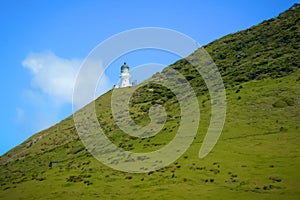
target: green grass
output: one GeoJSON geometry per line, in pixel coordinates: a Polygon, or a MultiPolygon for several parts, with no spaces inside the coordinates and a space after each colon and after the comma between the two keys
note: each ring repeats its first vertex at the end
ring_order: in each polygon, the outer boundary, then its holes
{"type": "MultiPolygon", "coordinates": [[[[34,135],[23,143],[0,157],[0,199],[273,199],[300,199],[300,134],[300,78],[298,40],[299,25],[294,23],[299,17],[299,9],[286,11],[278,18],[266,21],[258,26],[242,32],[224,37],[206,46],[220,69],[226,85],[227,101],[227,117],[221,137],[211,153],[202,160],[197,157],[209,124],[210,110],[210,98],[200,77],[185,59],[178,61],[171,66],[184,74],[196,90],[201,111],[201,119],[197,135],[191,146],[180,158],[170,165],[154,172],[135,174],[126,173],[114,170],[100,163],[84,147],[76,132],[72,117],[67,118],[54,126],[34,135]],[[267,37],[272,31],[272,36],[284,43],[289,39],[286,46],[267,37]],[[281,39],[282,31],[276,31],[281,27],[291,38],[281,39]],[[49,167],[50,161],[59,161],[57,166],[49,167]],[[295,57],[293,61],[290,60],[291,56],[295,57]],[[237,51],[240,57],[235,57],[237,51]],[[281,62],[281,68],[276,67],[281,62]],[[256,72],[258,76],[251,76],[256,72]],[[292,70],[280,70],[288,68],[292,70]]],[[[146,125],[150,122],[148,111],[151,105],[158,103],[166,107],[167,121],[162,129],[155,137],[139,139],[124,134],[116,125],[111,113],[111,90],[98,98],[95,102],[98,119],[110,140],[120,147],[135,152],[149,152],[163,147],[175,136],[180,118],[180,109],[173,93],[166,88],[153,84],[138,89],[131,98],[130,115],[137,124],[146,125]]],[[[79,111],[88,116],[88,106],[79,111]]],[[[197,51],[187,59],[197,58],[197,51]]],[[[152,78],[156,78],[161,74],[157,74],[152,78]]]]}
{"type": "MultiPolygon", "coordinates": [[[[201,198],[222,199],[234,198],[249,199],[257,198],[262,199],[296,199],[300,197],[299,185],[300,147],[299,125],[300,115],[299,109],[300,101],[300,82],[295,80],[300,76],[300,72],[278,79],[268,79],[243,83],[240,91],[236,93],[237,88],[227,89],[228,105],[227,121],[220,139],[211,153],[203,159],[198,159],[198,153],[207,125],[209,106],[207,105],[201,109],[203,121],[196,139],[186,153],[173,164],[154,173],[138,174],[131,174],[115,171],[97,161],[85,150],[77,151],[81,145],[80,141],[76,140],[39,155],[24,158],[1,167],[2,172],[5,168],[9,173],[1,173],[1,189],[0,198],[7,199],[16,199],[20,198],[29,199],[39,198],[48,199],[67,199],[71,196],[75,199],[93,199],[97,198],[106,199],[141,199],[145,198],[152,199],[162,198],[179,199],[197,199],[201,198]],[[280,108],[272,106],[279,98],[293,98],[296,104],[280,108]],[[51,169],[47,166],[51,160],[58,160],[60,164],[51,169]]],[[[136,144],[135,151],[146,150],[136,139],[125,144],[136,144]]],[[[158,142],[154,138],[147,142],[150,146],[158,142]]],[[[206,96],[199,98],[201,102],[206,96]]],[[[166,137],[164,142],[171,138],[166,137]]],[[[160,138],[161,143],[164,138],[160,138]]]]}

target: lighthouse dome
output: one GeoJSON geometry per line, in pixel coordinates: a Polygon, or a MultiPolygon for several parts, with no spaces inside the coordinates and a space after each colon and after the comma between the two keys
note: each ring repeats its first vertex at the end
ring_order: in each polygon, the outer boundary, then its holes
{"type": "Polygon", "coordinates": [[[121,67],[121,73],[126,72],[130,71],[129,70],[129,67],[126,63],[125,61],[124,63],[121,67]]]}

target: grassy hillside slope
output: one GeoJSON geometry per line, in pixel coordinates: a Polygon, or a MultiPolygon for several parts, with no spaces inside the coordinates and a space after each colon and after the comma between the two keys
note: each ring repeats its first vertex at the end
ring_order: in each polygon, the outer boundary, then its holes
{"type": "MultiPolygon", "coordinates": [[[[278,17],[264,22],[247,30],[226,36],[204,47],[212,57],[220,70],[226,86],[227,100],[227,116],[225,126],[220,139],[211,153],[203,159],[198,159],[198,152],[208,127],[210,114],[210,98],[202,78],[187,61],[200,59],[197,50],[186,59],[182,59],[170,66],[185,75],[197,92],[201,114],[201,121],[197,136],[189,149],[179,159],[169,166],[154,172],[142,174],[130,174],[113,170],[97,161],[83,146],[76,132],[72,117],[68,118],[48,129],[37,133],[20,145],[0,157],[0,199],[158,199],[284,199],[300,199],[300,193],[300,145],[300,64],[299,55],[300,37],[299,33],[300,7],[296,5],[278,17]],[[57,161],[58,165],[49,168],[50,161],[57,161]]],[[[180,117],[178,104],[173,93],[158,85],[153,84],[137,89],[131,100],[131,115],[135,122],[141,125],[149,124],[148,109],[154,102],[164,105],[168,114],[167,121],[162,131],[156,136],[145,139],[136,139],[123,134],[115,124],[110,109],[111,90],[95,101],[97,116],[107,135],[115,144],[127,150],[138,152],[146,152],[158,149],[169,142],[175,136],[180,117]]],[[[88,112],[86,107],[82,112],[88,112]]]]}

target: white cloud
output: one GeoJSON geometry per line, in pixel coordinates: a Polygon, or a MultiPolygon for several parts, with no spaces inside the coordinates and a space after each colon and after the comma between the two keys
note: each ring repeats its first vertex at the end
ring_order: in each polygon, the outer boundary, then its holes
{"type": "Polygon", "coordinates": [[[52,97],[55,102],[60,103],[72,102],[72,96],[75,78],[81,63],[81,61],[77,59],[67,59],[61,58],[57,56],[50,52],[45,53],[32,53],[28,55],[26,59],[22,63],[22,65],[27,68],[31,71],[33,75],[32,84],[33,87],[41,90],[41,92],[52,97]]]}
{"type": "MultiPolygon", "coordinates": [[[[24,105],[16,110],[17,118],[27,121],[27,126],[31,126],[32,131],[35,132],[52,125],[59,120],[61,120],[72,112],[71,106],[75,82],[83,60],[77,59],[68,59],[60,57],[51,52],[45,52],[43,53],[31,53],[22,62],[23,67],[29,69],[32,75],[31,83],[32,87],[23,91],[24,105]]],[[[79,87],[83,88],[79,94],[78,103],[82,106],[87,103],[87,100],[91,100],[90,97],[85,97],[85,91],[90,87],[96,87],[91,84],[91,77],[100,77],[99,73],[104,71],[99,61],[94,61],[88,64],[93,64],[92,70],[87,70],[87,75],[81,80],[83,84],[79,87]]],[[[95,96],[99,95],[111,88],[111,84],[108,78],[104,75],[97,87],[101,89],[95,91],[95,96]]]]}
{"type": "MultiPolygon", "coordinates": [[[[47,95],[53,98],[53,101],[59,104],[67,103],[71,103],[73,94],[74,86],[76,80],[77,74],[80,68],[82,61],[78,59],[68,59],[62,58],[57,56],[51,52],[46,52],[44,53],[32,53],[28,55],[26,59],[22,63],[22,65],[27,68],[31,71],[33,76],[32,81],[32,85],[35,89],[39,89],[42,93],[47,95]]],[[[82,81],[82,87],[86,87],[95,88],[92,84],[92,80],[99,77],[104,70],[102,67],[101,62],[93,60],[89,60],[86,64],[87,68],[85,71],[86,75],[82,81]]],[[[96,93],[96,95],[100,95],[108,89],[111,88],[111,84],[108,78],[104,74],[98,86],[96,93]]],[[[84,98],[85,94],[80,95],[84,98]]],[[[82,92],[86,91],[83,88],[82,92]]],[[[87,103],[89,102],[83,101],[81,101],[87,103]]]]}

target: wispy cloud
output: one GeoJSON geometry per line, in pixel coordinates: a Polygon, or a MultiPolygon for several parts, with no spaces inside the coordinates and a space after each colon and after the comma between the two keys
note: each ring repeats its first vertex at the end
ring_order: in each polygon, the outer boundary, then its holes
{"type": "Polygon", "coordinates": [[[25,115],[25,111],[21,108],[16,108],[17,116],[17,123],[22,123],[24,121],[25,115]]]}
{"type": "MultiPolygon", "coordinates": [[[[69,59],[60,57],[51,52],[44,52],[42,53],[30,53],[22,62],[23,67],[29,69],[32,75],[31,84],[32,88],[24,90],[23,95],[26,103],[23,108],[17,108],[17,118],[22,119],[30,117],[30,123],[26,125],[31,127],[33,132],[47,127],[62,119],[66,114],[66,107],[68,107],[68,114],[71,114],[72,97],[77,75],[80,69],[82,63],[82,59],[69,59]]],[[[96,92],[95,96],[99,95],[111,87],[111,84],[105,74],[100,83],[101,85],[96,92]]],[[[90,86],[88,75],[84,81],[86,87],[90,86]]],[[[88,102],[84,101],[84,94],[80,94],[83,98],[79,105],[82,106],[88,102]]],[[[95,67],[102,68],[98,61],[98,63],[94,62],[95,67]]],[[[91,71],[91,76],[95,76],[95,72],[91,71]]],[[[25,121],[29,121],[27,118],[25,121]]]]}
{"type": "Polygon", "coordinates": [[[44,53],[32,53],[28,55],[26,59],[22,63],[22,65],[30,70],[33,76],[32,81],[32,85],[34,89],[40,90],[40,92],[53,98],[54,101],[60,104],[72,101],[72,96],[75,78],[81,63],[81,61],[77,59],[69,59],[61,58],[50,52],[44,53]]]}

